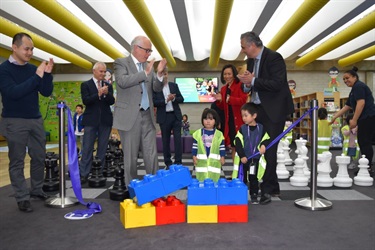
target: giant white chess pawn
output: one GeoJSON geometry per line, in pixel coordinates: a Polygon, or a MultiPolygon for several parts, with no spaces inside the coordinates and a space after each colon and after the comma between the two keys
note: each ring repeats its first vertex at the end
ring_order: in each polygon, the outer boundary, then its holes
{"type": "Polygon", "coordinates": [[[285,156],[283,152],[278,152],[277,157],[277,166],[276,171],[278,179],[288,179],[289,177],[289,171],[286,169],[285,164],[285,156]]]}
{"type": "Polygon", "coordinates": [[[318,154],[318,159],[319,163],[317,167],[317,173],[318,171],[317,180],[317,186],[322,187],[332,187],[333,185],[333,180],[330,176],[330,174],[332,170],[330,165],[330,161],[332,157],[332,154],[328,151],[326,151],[321,154],[318,154]]]}
{"type": "Polygon", "coordinates": [[[340,155],[342,156],[336,156],[336,162],[338,165],[338,172],[335,178],[333,178],[334,184],[334,186],[341,187],[351,187],[353,182],[353,181],[349,176],[347,168],[347,166],[350,162],[350,156],[346,156],[343,154],[340,155]]]}
{"type": "Polygon", "coordinates": [[[293,164],[293,162],[289,155],[290,149],[289,144],[290,146],[289,140],[285,139],[280,140],[282,141],[282,148],[285,158],[285,165],[288,165],[289,166],[293,164]]]}
{"type": "Polygon", "coordinates": [[[294,172],[292,177],[290,177],[290,184],[293,186],[307,186],[308,184],[308,177],[306,177],[303,170],[304,166],[304,160],[301,158],[296,158],[295,161],[294,172]]]}
{"type": "Polygon", "coordinates": [[[359,163],[358,168],[359,166],[359,171],[357,175],[357,176],[354,177],[354,184],[360,186],[372,186],[373,184],[373,179],[370,175],[368,171],[368,167],[369,162],[367,158],[365,158],[365,155],[362,155],[362,158],[358,161],[359,163]]]}
{"type": "Polygon", "coordinates": [[[307,165],[307,160],[310,158],[307,156],[308,150],[306,146],[307,140],[301,138],[296,140],[295,140],[297,147],[296,151],[294,151],[298,154],[297,158],[300,158],[304,160],[303,164],[304,168],[303,169],[304,173],[307,178],[310,178],[310,174],[311,174],[309,169],[307,165]]]}

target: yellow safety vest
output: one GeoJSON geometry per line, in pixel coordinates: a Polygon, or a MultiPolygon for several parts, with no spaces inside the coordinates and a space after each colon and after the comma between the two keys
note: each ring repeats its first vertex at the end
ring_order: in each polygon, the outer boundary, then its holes
{"type": "Polygon", "coordinates": [[[327,123],[329,123],[328,120],[318,120],[318,134],[317,151],[319,155],[325,151],[329,151],[330,145],[331,145],[331,141],[332,127],[327,123]]]}
{"type": "MultiPolygon", "coordinates": [[[[261,180],[265,172],[266,166],[266,160],[264,156],[265,155],[261,155],[258,165],[258,171],[257,176],[258,180],[261,180]]],[[[234,161],[234,165],[232,175],[232,179],[237,178],[238,178],[238,172],[239,170],[240,158],[236,151],[234,161]]],[[[244,148],[244,143],[243,136],[240,132],[240,130],[239,130],[236,135],[236,139],[238,136],[239,140],[240,138],[241,144],[244,148]]],[[[265,133],[263,137],[257,147],[259,151],[260,146],[263,141],[268,139],[270,138],[268,134],[269,133],[265,133]]]]}
{"type": "MultiPolygon", "coordinates": [[[[343,140],[343,151],[342,151],[344,155],[347,155],[348,153],[349,141],[349,137],[351,136],[345,136],[343,132],[343,131],[348,130],[350,130],[349,125],[346,125],[341,128],[341,131],[344,139],[343,140]]],[[[356,155],[352,158],[354,159],[358,159],[359,155],[359,150],[360,152],[358,141],[357,143],[357,138],[355,141],[356,151],[356,155]]]]}
{"type": "MultiPolygon", "coordinates": [[[[287,139],[290,145],[292,143],[293,133],[293,129],[291,129],[283,138],[283,139],[287,139]]],[[[289,127],[285,126],[284,129],[284,131],[289,127]]]]}
{"type": "Polygon", "coordinates": [[[196,177],[199,181],[203,181],[204,179],[209,178],[216,182],[219,180],[221,172],[220,151],[220,147],[221,143],[224,139],[222,132],[217,129],[215,131],[210,150],[210,153],[207,157],[207,151],[202,139],[202,130],[200,129],[194,132],[193,137],[197,142],[197,164],[195,167],[196,177]]]}

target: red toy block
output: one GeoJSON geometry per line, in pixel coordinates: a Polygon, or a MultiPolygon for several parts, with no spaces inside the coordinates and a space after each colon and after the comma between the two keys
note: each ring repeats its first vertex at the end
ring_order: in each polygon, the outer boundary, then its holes
{"type": "Polygon", "coordinates": [[[244,223],[248,222],[248,205],[218,205],[218,223],[238,223],[242,222],[244,223]]]}
{"type": "Polygon", "coordinates": [[[174,224],[187,222],[186,221],[186,213],[185,204],[184,204],[178,199],[174,196],[169,196],[166,198],[158,198],[151,203],[155,206],[156,210],[156,225],[174,224]]]}

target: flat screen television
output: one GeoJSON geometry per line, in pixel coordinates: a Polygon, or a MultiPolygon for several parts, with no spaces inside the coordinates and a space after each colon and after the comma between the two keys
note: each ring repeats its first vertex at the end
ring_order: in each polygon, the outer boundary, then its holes
{"type": "Polygon", "coordinates": [[[184,103],[210,103],[215,101],[215,97],[211,95],[219,92],[219,81],[218,77],[175,77],[175,81],[178,85],[181,93],[184,98],[184,103]]]}

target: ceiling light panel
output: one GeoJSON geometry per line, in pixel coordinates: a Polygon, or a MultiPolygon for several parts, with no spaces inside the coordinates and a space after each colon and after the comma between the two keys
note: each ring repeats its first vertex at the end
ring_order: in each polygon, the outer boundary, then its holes
{"type": "Polygon", "coordinates": [[[293,54],[298,49],[302,47],[321,33],[324,29],[328,28],[363,2],[364,1],[351,1],[333,0],[329,2],[315,15],[283,45],[278,49],[278,52],[283,55],[284,58],[287,58],[293,54]],[[324,19],[324,25],[321,24],[324,19]],[[334,15],[332,12],[335,8],[334,15]],[[340,3],[338,6],[338,1],[340,3]],[[339,9],[336,8],[339,6],[339,9]]]}
{"type": "MultiPolygon", "coordinates": [[[[226,60],[235,60],[238,56],[241,50],[240,43],[240,35],[244,33],[252,30],[255,25],[267,2],[266,0],[259,1],[237,0],[233,2],[231,14],[226,32],[225,38],[222,49],[220,57],[226,60]],[[240,13],[250,13],[248,14],[238,14],[240,13]]],[[[213,27],[210,28],[213,29],[213,27]]]]}

